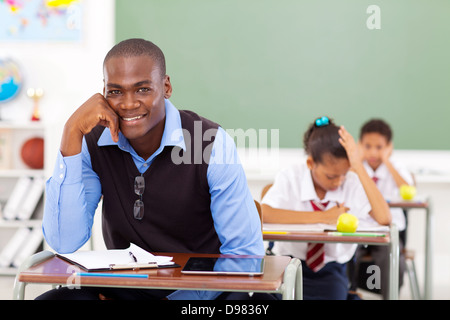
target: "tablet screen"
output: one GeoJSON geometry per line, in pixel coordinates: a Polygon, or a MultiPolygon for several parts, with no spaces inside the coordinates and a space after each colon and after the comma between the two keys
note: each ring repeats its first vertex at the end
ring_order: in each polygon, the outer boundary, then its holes
{"type": "Polygon", "coordinates": [[[262,275],[264,271],[264,257],[241,257],[231,258],[227,257],[213,258],[191,257],[182,270],[182,273],[187,274],[199,274],[222,275],[262,275]]]}

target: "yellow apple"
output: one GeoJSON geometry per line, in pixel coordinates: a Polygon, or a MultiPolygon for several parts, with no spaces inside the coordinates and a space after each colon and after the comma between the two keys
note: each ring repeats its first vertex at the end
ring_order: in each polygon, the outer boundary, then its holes
{"type": "Polygon", "coordinates": [[[337,231],[342,232],[351,233],[355,232],[358,226],[359,221],[357,217],[351,214],[347,213],[343,213],[338,217],[337,226],[336,225],[337,231]]]}
{"type": "Polygon", "coordinates": [[[400,189],[399,190],[401,198],[405,200],[411,200],[415,197],[416,193],[416,189],[415,186],[407,185],[401,185],[400,189]]]}

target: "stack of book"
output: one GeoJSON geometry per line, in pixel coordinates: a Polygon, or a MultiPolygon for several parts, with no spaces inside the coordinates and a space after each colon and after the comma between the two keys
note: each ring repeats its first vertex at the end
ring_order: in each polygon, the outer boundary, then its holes
{"type": "MultiPolygon", "coordinates": [[[[2,216],[4,221],[25,221],[31,219],[38,203],[43,197],[45,182],[44,178],[23,176],[18,179],[2,211],[2,216]]],[[[36,252],[42,243],[43,239],[42,231],[40,226],[33,226],[27,223],[21,224],[19,223],[17,228],[12,236],[1,250],[0,255],[0,268],[17,268],[28,257],[36,252]]]]}

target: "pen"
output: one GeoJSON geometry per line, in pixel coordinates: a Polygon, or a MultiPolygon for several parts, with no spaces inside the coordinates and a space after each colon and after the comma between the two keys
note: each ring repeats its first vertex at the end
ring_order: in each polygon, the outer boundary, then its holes
{"type": "Polygon", "coordinates": [[[130,274],[110,273],[102,273],[88,272],[90,273],[82,272],[75,272],[74,275],[77,276],[82,276],[101,277],[114,277],[133,278],[148,278],[148,275],[146,274],[130,274]]]}
{"type": "Polygon", "coordinates": [[[328,232],[329,235],[338,236],[353,236],[372,237],[383,237],[387,236],[385,234],[373,233],[365,233],[357,232],[353,233],[339,232],[328,232]]]}
{"type": "Polygon", "coordinates": [[[272,235],[277,234],[283,235],[284,234],[288,234],[288,232],[284,231],[263,231],[263,234],[268,234],[266,235],[274,234],[272,235]]]}
{"type": "Polygon", "coordinates": [[[123,269],[131,269],[135,270],[149,268],[157,268],[158,266],[159,265],[155,262],[143,263],[139,263],[135,262],[137,263],[121,264],[111,264],[109,265],[110,269],[116,270],[123,269]]]}
{"type": "Polygon", "coordinates": [[[137,262],[137,259],[134,254],[130,251],[129,250],[129,254],[131,258],[132,258],[134,262],[137,262]]]}

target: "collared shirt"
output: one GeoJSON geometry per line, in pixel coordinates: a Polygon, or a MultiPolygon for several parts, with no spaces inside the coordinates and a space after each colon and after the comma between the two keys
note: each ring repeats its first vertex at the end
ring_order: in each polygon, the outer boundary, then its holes
{"type": "MultiPolygon", "coordinates": [[[[207,172],[207,176],[211,197],[211,211],[216,231],[221,242],[220,252],[224,254],[265,255],[262,239],[261,225],[252,196],[248,188],[245,174],[239,160],[234,142],[230,136],[220,127],[216,135],[207,172]]],[[[46,202],[43,221],[43,231],[46,240],[51,247],[58,252],[64,253],[76,251],[90,238],[94,214],[102,194],[99,178],[92,168],[90,155],[84,138],[81,153],[73,156],[63,157],[59,151],[53,175],[46,183],[46,202]]],[[[184,149],[186,148],[182,131],[180,113],[167,99],[165,105],[166,114],[165,125],[160,147],[146,160],[139,156],[134,150],[127,139],[119,132],[119,143],[113,142],[110,132],[107,127],[99,138],[98,145],[116,145],[125,152],[130,153],[139,172],[143,173],[150,167],[153,161],[162,151],[167,146],[179,146],[184,149]]],[[[176,291],[170,298],[194,299],[198,298],[209,299],[214,298],[219,293],[192,291],[176,291]]]]}
{"type": "MultiPolygon", "coordinates": [[[[390,200],[399,199],[399,189],[392,175],[386,165],[383,163],[375,170],[372,169],[368,163],[364,160],[363,164],[366,170],[371,178],[376,177],[377,179],[376,184],[381,193],[386,200],[390,200]]],[[[391,208],[392,222],[396,224],[396,225],[400,231],[405,229],[406,225],[405,217],[402,208],[391,208]]],[[[397,171],[400,175],[409,185],[413,185],[414,181],[411,173],[407,169],[399,163],[391,159],[391,164],[397,171]]]]}
{"type": "MultiPolygon", "coordinates": [[[[324,199],[320,200],[314,188],[312,177],[310,171],[305,164],[291,166],[283,170],[277,175],[273,185],[266,194],[262,202],[274,208],[298,211],[314,211],[311,204],[310,200],[316,200],[323,203],[329,202],[325,210],[329,209],[338,203],[342,203],[349,208],[348,212],[358,217],[360,226],[374,226],[378,225],[374,219],[369,215],[371,207],[364,190],[356,174],[352,172],[347,173],[344,183],[337,189],[326,193],[324,199]]],[[[332,261],[336,261],[340,263],[344,263],[350,260],[356,250],[357,244],[325,243],[325,263],[332,261]]],[[[274,252],[284,255],[291,255],[304,260],[306,256],[307,243],[291,242],[277,242],[274,247],[274,252]]]]}

